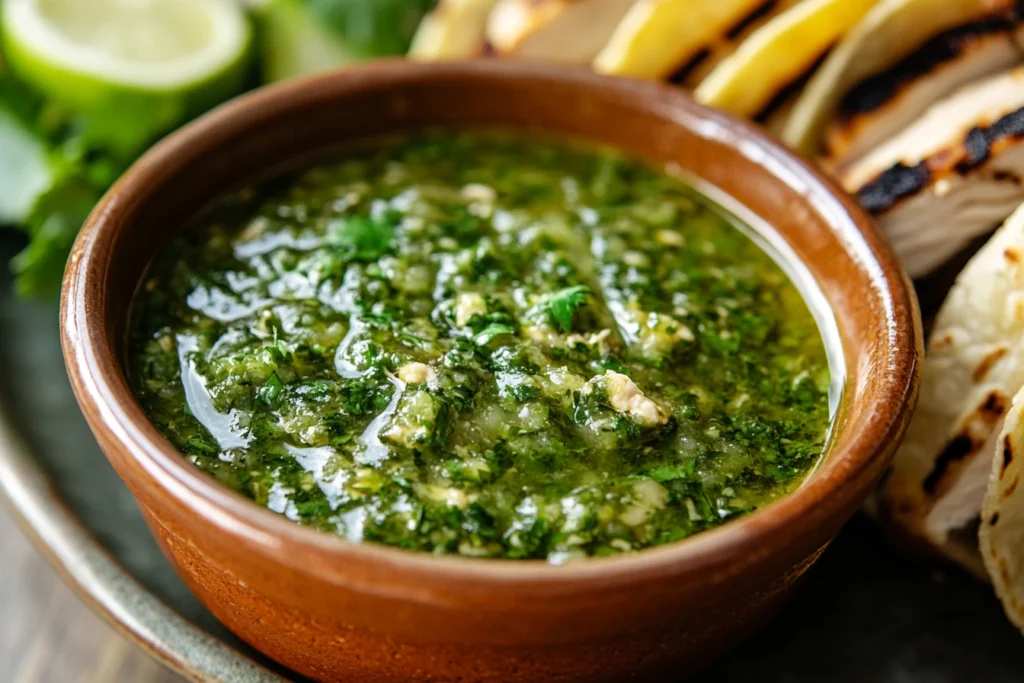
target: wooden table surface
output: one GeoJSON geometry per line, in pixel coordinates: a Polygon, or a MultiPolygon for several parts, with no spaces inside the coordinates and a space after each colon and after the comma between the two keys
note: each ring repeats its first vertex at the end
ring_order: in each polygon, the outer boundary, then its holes
{"type": "Polygon", "coordinates": [[[165,669],[116,632],[82,603],[23,535],[7,510],[0,504],[0,655],[0,680],[4,683],[181,683],[181,678],[165,669]]]}

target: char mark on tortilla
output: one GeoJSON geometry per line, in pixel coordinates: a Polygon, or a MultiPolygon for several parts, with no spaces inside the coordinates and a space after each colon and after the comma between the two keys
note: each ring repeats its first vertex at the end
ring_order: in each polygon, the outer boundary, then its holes
{"type": "Polygon", "coordinates": [[[840,105],[836,118],[840,122],[847,121],[860,114],[870,113],[881,107],[914,80],[931,72],[937,67],[960,56],[974,48],[988,36],[1013,31],[1024,19],[1024,0],[1008,11],[957,27],[937,35],[910,56],[892,68],[867,79],[853,88],[840,105]]]}
{"type": "MultiPolygon", "coordinates": [[[[857,196],[864,208],[876,215],[888,211],[903,199],[918,193],[943,176],[951,171],[963,176],[981,166],[993,156],[1001,145],[1024,138],[1024,107],[1003,116],[990,125],[973,127],[964,136],[957,147],[946,148],[913,166],[899,162],[882,173],[857,191],[857,196]]],[[[1003,172],[995,179],[1016,182],[1020,178],[1003,172]]]]}
{"type": "Polygon", "coordinates": [[[901,162],[885,171],[873,181],[866,185],[857,192],[857,197],[864,208],[874,214],[882,213],[896,204],[899,200],[917,193],[929,185],[931,172],[925,160],[913,166],[907,166],[901,162]]]}
{"type": "Polygon", "coordinates": [[[761,124],[767,124],[773,115],[778,112],[795,98],[801,92],[817,69],[825,60],[834,47],[834,44],[828,46],[818,59],[797,79],[787,84],[776,93],[768,103],[754,118],[761,124]]]}
{"type": "Polygon", "coordinates": [[[1010,352],[1009,346],[999,346],[988,352],[981,360],[971,373],[971,378],[973,382],[978,383],[982,382],[986,377],[995,364],[1010,352]]]}
{"type": "Polygon", "coordinates": [[[751,27],[758,21],[769,16],[775,9],[777,4],[777,0],[767,0],[749,14],[738,22],[725,33],[727,40],[735,40],[741,36],[747,29],[751,27]]]}
{"type": "Polygon", "coordinates": [[[934,495],[940,483],[953,463],[960,462],[977,449],[980,445],[975,443],[969,436],[961,435],[951,440],[936,459],[934,467],[924,480],[923,485],[924,491],[930,495],[934,495]]]}
{"type": "Polygon", "coordinates": [[[989,159],[996,144],[1002,141],[1012,140],[1024,137],[1024,107],[1004,116],[987,128],[975,127],[968,132],[964,140],[964,158],[956,165],[955,170],[962,175],[976,168],[989,159]]]}
{"type": "Polygon", "coordinates": [[[944,483],[954,478],[960,464],[972,457],[984,447],[988,440],[988,435],[1003,417],[1009,407],[1007,399],[1001,393],[991,392],[966,422],[957,435],[952,438],[936,458],[932,469],[925,478],[922,484],[923,491],[931,497],[941,493],[944,483]]]}

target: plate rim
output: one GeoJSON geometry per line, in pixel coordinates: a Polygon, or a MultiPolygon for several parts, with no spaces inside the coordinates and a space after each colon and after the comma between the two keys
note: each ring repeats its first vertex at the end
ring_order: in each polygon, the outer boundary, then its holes
{"type": "Polygon", "coordinates": [[[79,600],[123,637],[141,649],[154,660],[168,669],[198,683],[286,683],[286,679],[271,671],[189,621],[139,582],[99,541],[76,515],[59,492],[49,475],[34,456],[32,448],[17,428],[6,404],[8,400],[0,386],[0,501],[11,514],[20,530],[79,600]],[[174,644],[173,640],[188,642],[190,651],[174,644]],[[132,599],[140,604],[129,604],[132,599]]]}

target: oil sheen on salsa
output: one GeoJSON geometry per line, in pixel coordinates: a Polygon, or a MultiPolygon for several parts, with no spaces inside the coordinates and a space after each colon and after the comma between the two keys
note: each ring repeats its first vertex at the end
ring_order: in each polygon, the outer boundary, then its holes
{"type": "Polygon", "coordinates": [[[191,462],[230,488],[289,519],[354,540],[463,556],[565,560],[627,552],[683,539],[760,508],[797,487],[822,455],[829,421],[827,359],[819,331],[801,295],[780,267],[723,213],[668,172],[603,148],[498,133],[432,132],[378,143],[270,184],[236,192],[173,242],[153,265],[135,303],[129,351],[130,377],[139,400],[160,430],[191,462]]]}

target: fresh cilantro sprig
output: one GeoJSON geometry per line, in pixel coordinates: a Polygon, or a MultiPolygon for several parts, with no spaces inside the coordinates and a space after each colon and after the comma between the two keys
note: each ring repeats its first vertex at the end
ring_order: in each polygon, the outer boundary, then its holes
{"type": "Polygon", "coordinates": [[[119,161],[110,154],[89,147],[84,141],[78,122],[18,82],[0,66],[0,225],[17,226],[29,236],[29,244],[12,262],[19,293],[28,297],[53,294],[58,288],[70,248],[82,224],[97,201],[127,165],[127,161],[119,161]]]}
{"type": "Polygon", "coordinates": [[[395,230],[394,222],[386,216],[378,218],[357,216],[333,220],[328,227],[329,240],[341,250],[346,258],[359,261],[371,261],[377,259],[389,250],[393,242],[395,230]]]}
{"type": "Polygon", "coordinates": [[[583,284],[562,289],[548,295],[528,311],[528,316],[535,319],[543,319],[558,327],[564,332],[572,331],[575,312],[586,303],[592,293],[591,289],[583,284]]]}

